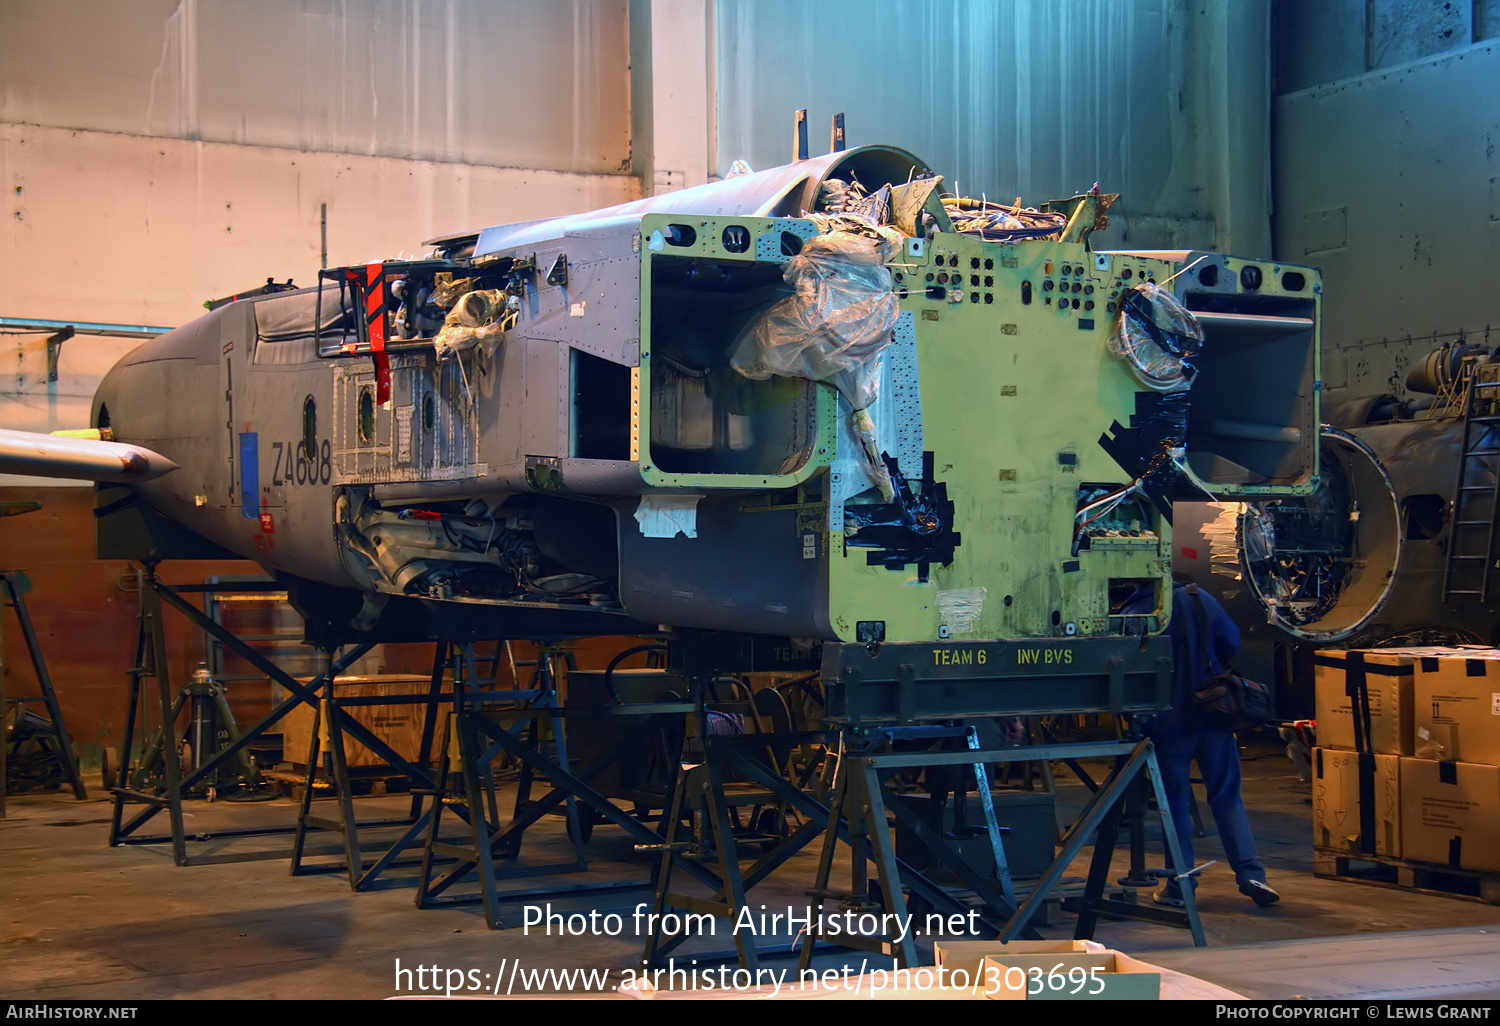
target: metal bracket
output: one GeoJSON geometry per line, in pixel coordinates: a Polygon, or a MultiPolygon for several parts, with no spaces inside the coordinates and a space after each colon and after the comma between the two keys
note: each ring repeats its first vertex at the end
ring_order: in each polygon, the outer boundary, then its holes
{"type": "Polygon", "coordinates": [[[506,292],[511,295],[523,298],[526,296],[528,283],[532,280],[536,272],[536,258],[533,254],[524,258],[520,257],[514,258],[506,272],[507,276],[506,292]]]}
{"type": "Polygon", "coordinates": [[[915,668],[912,664],[904,663],[897,667],[898,699],[898,718],[900,723],[912,723],[916,716],[916,683],[915,668]]]}
{"type": "Polygon", "coordinates": [[[47,382],[56,382],[58,378],[58,364],[62,343],[74,337],[76,333],[75,326],[68,325],[47,338],[47,382]]]}
{"type": "Polygon", "coordinates": [[[560,287],[566,287],[568,280],[568,263],[566,254],[559,253],[548,271],[546,279],[549,284],[560,287]]]}

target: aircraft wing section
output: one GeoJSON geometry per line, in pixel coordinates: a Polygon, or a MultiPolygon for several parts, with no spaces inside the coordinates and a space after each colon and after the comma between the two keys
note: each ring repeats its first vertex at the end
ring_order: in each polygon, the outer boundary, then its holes
{"type": "Polygon", "coordinates": [[[0,473],[130,484],[158,477],[178,469],[178,464],[151,450],[137,445],[0,429],[0,473]]]}

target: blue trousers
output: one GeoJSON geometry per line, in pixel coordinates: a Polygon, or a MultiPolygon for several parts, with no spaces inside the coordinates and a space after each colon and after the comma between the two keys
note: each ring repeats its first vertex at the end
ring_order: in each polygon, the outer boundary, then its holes
{"type": "Polygon", "coordinates": [[[1207,792],[1207,801],[1227,859],[1239,882],[1266,879],[1265,870],[1258,857],[1241,793],[1240,759],[1236,741],[1231,733],[1201,730],[1185,733],[1172,732],[1152,736],[1164,789],[1181,849],[1188,864],[1178,872],[1193,868],[1192,823],[1190,812],[1192,762],[1197,761],[1207,792]]]}

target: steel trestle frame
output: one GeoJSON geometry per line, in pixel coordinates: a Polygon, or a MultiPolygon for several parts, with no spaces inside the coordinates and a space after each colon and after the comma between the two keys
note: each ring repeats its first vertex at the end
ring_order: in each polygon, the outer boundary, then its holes
{"type": "MultiPolygon", "coordinates": [[[[307,685],[298,681],[239,638],[186,601],[178,591],[199,590],[193,587],[169,587],[156,576],[154,564],[145,564],[141,574],[139,622],[135,664],[129,672],[130,684],[126,726],[119,753],[119,774],[113,802],[109,846],[171,842],[174,862],[180,866],[189,865],[181,804],[196,784],[209,777],[301,702],[317,710],[327,683],[375,646],[373,642],[361,643],[331,659],[325,671],[307,685]],[[170,682],[162,613],[164,602],[291,693],[270,712],[184,779],[175,758],[178,738],[171,713],[174,699],[170,682]],[[148,794],[130,788],[130,766],[145,680],[154,677],[162,724],[162,750],[166,781],[164,794],[148,794]],[[136,832],[165,808],[170,818],[170,834],[143,836],[136,832]],[[127,805],[147,806],[127,821],[123,812],[127,805]]],[[[392,751],[391,747],[343,710],[334,705],[332,715],[338,718],[340,727],[419,784],[431,788],[429,774],[392,751]]],[[[217,837],[292,832],[293,826],[216,832],[217,837]]],[[[206,856],[193,861],[204,863],[239,860],[234,856],[206,856]]]]}
{"type": "MultiPolygon", "coordinates": [[[[671,702],[576,710],[552,707],[482,710],[480,706],[502,693],[473,693],[449,718],[437,791],[438,803],[428,825],[428,839],[415,902],[419,908],[478,899],[484,903],[487,924],[493,929],[501,928],[500,902],[555,893],[547,890],[500,891],[500,880],[585,870],[586,866],[578,809],[569,808],[569,833],[574,845],[575,861],[548,865],[495,867],[495,858],[509,859],[518,855],[524,831],[557,806],[583,804],[606,820],[625,829],[642,846],[655,849],[664,839],[594,788],[589,781],[630,752],[649,732],[651,715],[691,713],[695,708],[691,703],[671,702]],[[525,721],[529,726],[544,718],[552,724],[554,737],[562,737],[559,727],[570,712],[641,717],[644,722],[576,772],[568,770],[565,747],[554,761],[545,754],[538,730],[529,730],[525,739],[498,721],[505,719],[525,721]],[[485,795],[494,795],[483,779],[484,768],[502,751],[518,760],[524,774],[534,774],[551,782],[551,791],[535,801],[520,801],[510,822],[489,826],[494,817],[493,800],[486,809],[485,795]],[[439,842],[441,808],[445,807],[455,778],[461,780],[465,798],[454,811],[467,811],[471,829],[469,843],[459,846],[439,842]],[[476,870],[481,888],[477,898],[438,898],[460,878],[476,870]],[[439,856],[457,860],[436,879],[433,866],[439,856]],[[452,765],[450,737],[459,747],[458,767],[452,765]]],[[[691,872],[709,887],[720,883],[712,873],[693,864],[691,872]]],[[[566,889],[570,892],[643,886],[632,882],[566,889]]]]}
{"type": "Polygon", "coordinates": [[[338,698],[332,684],[314,713],[306,775],[291,855],[291,876],[339,871],[339,864],[310,865],[305,861],[308,830],[332,831],[341,835],[344,864],[352,891],[367,890],[388,868],[415,863],[398,861],[402,853],[415,843],[435,812],[432,806],[424,808],[431,793],[414,788],[407,817],[400,819],[359,822],[356,817],[341,719],[330,711],[335,707],[425,704],[426,708],[417,759],[423,767],[430,765],[439,702],[455,696],[443,693],[444,676],[454,647],[445,641],[436,645],[427,695],[338,698]],[[358,833],[361,828],[396,827],[407,826],[407,830],[366,869],[358,833]],[[332,820],[312,814],[312,802],[319,764],[326,756],[340,818],[332,820]],[[322,752],[323,724],[327,725],[329,752],[322,752]]]}
{"type": "MultiPolygon", "coordinates": [[[[41,699],[48,709],[52,737],[59,748],[59,760],[76,799],[85,800],[87,796],[69,734],[64,723],[60,706],[24,597],[31,584],[25,570],[2,570],[0,574],[0,601],[14,610],[41,692],[41,699]]],[[[0,752],[0,815],[4,815],[5,797],[9,783],[5,767],[8,751],[0,752]]],[[[3,688],[0,688],[0,736],[9,710],[5,706],[9,704],[20,705],[33,699],[4,699],[3,688]]],[[[1,735],[0,741],[8,750],[9,742],[1,735]]]]}
{"type": "MultiPolygon", "coordinates": [[[[1099,830],[1076,931],[1078,938],[1091,937],[1099,914],[1124,915],[1188,927],[1197,946],[1205,944],[1192,887],[1183,887],[1185,908],[1180,912],[1105,899],[1103,894],[1126,797],[1143,773],[1150,773],[1173,866],[1183,864],[1149,740],[1048,745],[994,750],[905,753],[846,752],[839,761],[832,799],[825,807],[741,752],[746,743],[764,743],[766,737],[709,737],[702,766],[685,767],[698,771],[720,766],[740,772],[801,811],[809,821],[741,876],[732,833],[716,830],[720,869],[725,881],[708,901],[671,892],[671,868],[665,860],[677,850],[673,826],[669,824],[653,912],[681,909],[732,918],[745,903],[745,892],[820,833],[825,838],[812,894],[818,899],[841,896],[827,889],[837,842],[855,850],[852,869],[856,882],[864,881],[862,862],[872,861],[886,912],[904,908],[903,886],[945,913],[968,913],[968,907],[894,854],[885,810],[888,805],[898,821],[916,830],[922,841],[986,903],[979,917],[987,931],[1004,941],[1038,936],[1031,924],[1048,896],[1094,832],[1099,830]],[[1047,759],[1072,760],[1113,757],[1115,767],[1093,793],[1050,866],[1018,909],[1010,902],[1002,879],[984,880],[958,853],[920,820],[882,783],[900,767],[979,764],[1047,759]]],[[[914,941],[909,933],[899,942],[880,936],[859,944],[909,967],[918,964],[914,941]]],[[[678,945],[681,939],[648,937],[642,958],[654,965],[678,945]]],[[[802,940],[801,969],[808,968],[818,933],[810,929],[802,940]]],[[[735,939],[742,967],[758,968],[758,952],[735,939]]],[[[706,787],[722,777],[722,768],[707,777],[706,787]]],[[[689,787],[685,772],[680,786],[689,787]]]]}
{"type": "MultiPolygon", "coordinates": [[[[899,883],[907,881],[888,846],[884,807],[893,796],[882,779],[902,767],[1059,759],[1113,758],[1114,764],[1062,841],[1061,849],[1022,905],[1010,914],[998,934],[1002,942],[1023,937],[1047,897],[1097,828],[1098,832],[1084,894],[1073,907],[1079,914],[1075,937],[1091,938],[1099,913],[1123,915],[1188,927],[1197,946],[1205,944],[1192,886],[1183,887],[1184,910],[1177,912],[1107,899],[1103,896],[1119,827],[1132,786],[1147,772],[1155,793],[1172,866],[1184,865],[1159,774],[1153,745],[1147,738],[1137,741],[1076,743],[995,750],[877,754],[867,751],[848,756],[840,764],[846,780],[833,806],[852,808],[876,842],[874,861],[888,910],[900,896],[899,883]]],[[[928,828],[923,838],[955,871],[960,867],[955,854],[928,828]]],[[[915,966],[916,949],[909,934],[899,944],[901,965],[915,966]]],[[[831,829],[827,836],[818,885],[826,886],[833,839],[831,829]]],[[[892,803],[897,819],[923,833],[916,818],[892,803]]],[[[811,936],[804,941],[804,969],[810,956],[811,936]]],[[[963,882],[985,896],[966,876],[963,882]]],[[[986,904],[999,907],[991,898],[986,904]]]]}

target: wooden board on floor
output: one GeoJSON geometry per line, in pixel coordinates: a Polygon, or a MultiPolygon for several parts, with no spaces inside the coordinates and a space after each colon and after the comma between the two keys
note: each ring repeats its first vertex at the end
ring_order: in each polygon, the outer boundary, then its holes
{"type": "Polygon", "coordinates": [[[1314,873],[1318,876],[1493,904],[1500,904],[1500,874],[1460,869],[1372,855],[1351,856],[1345,853],[1318,849],[1314,851],[1314,873]]]}

